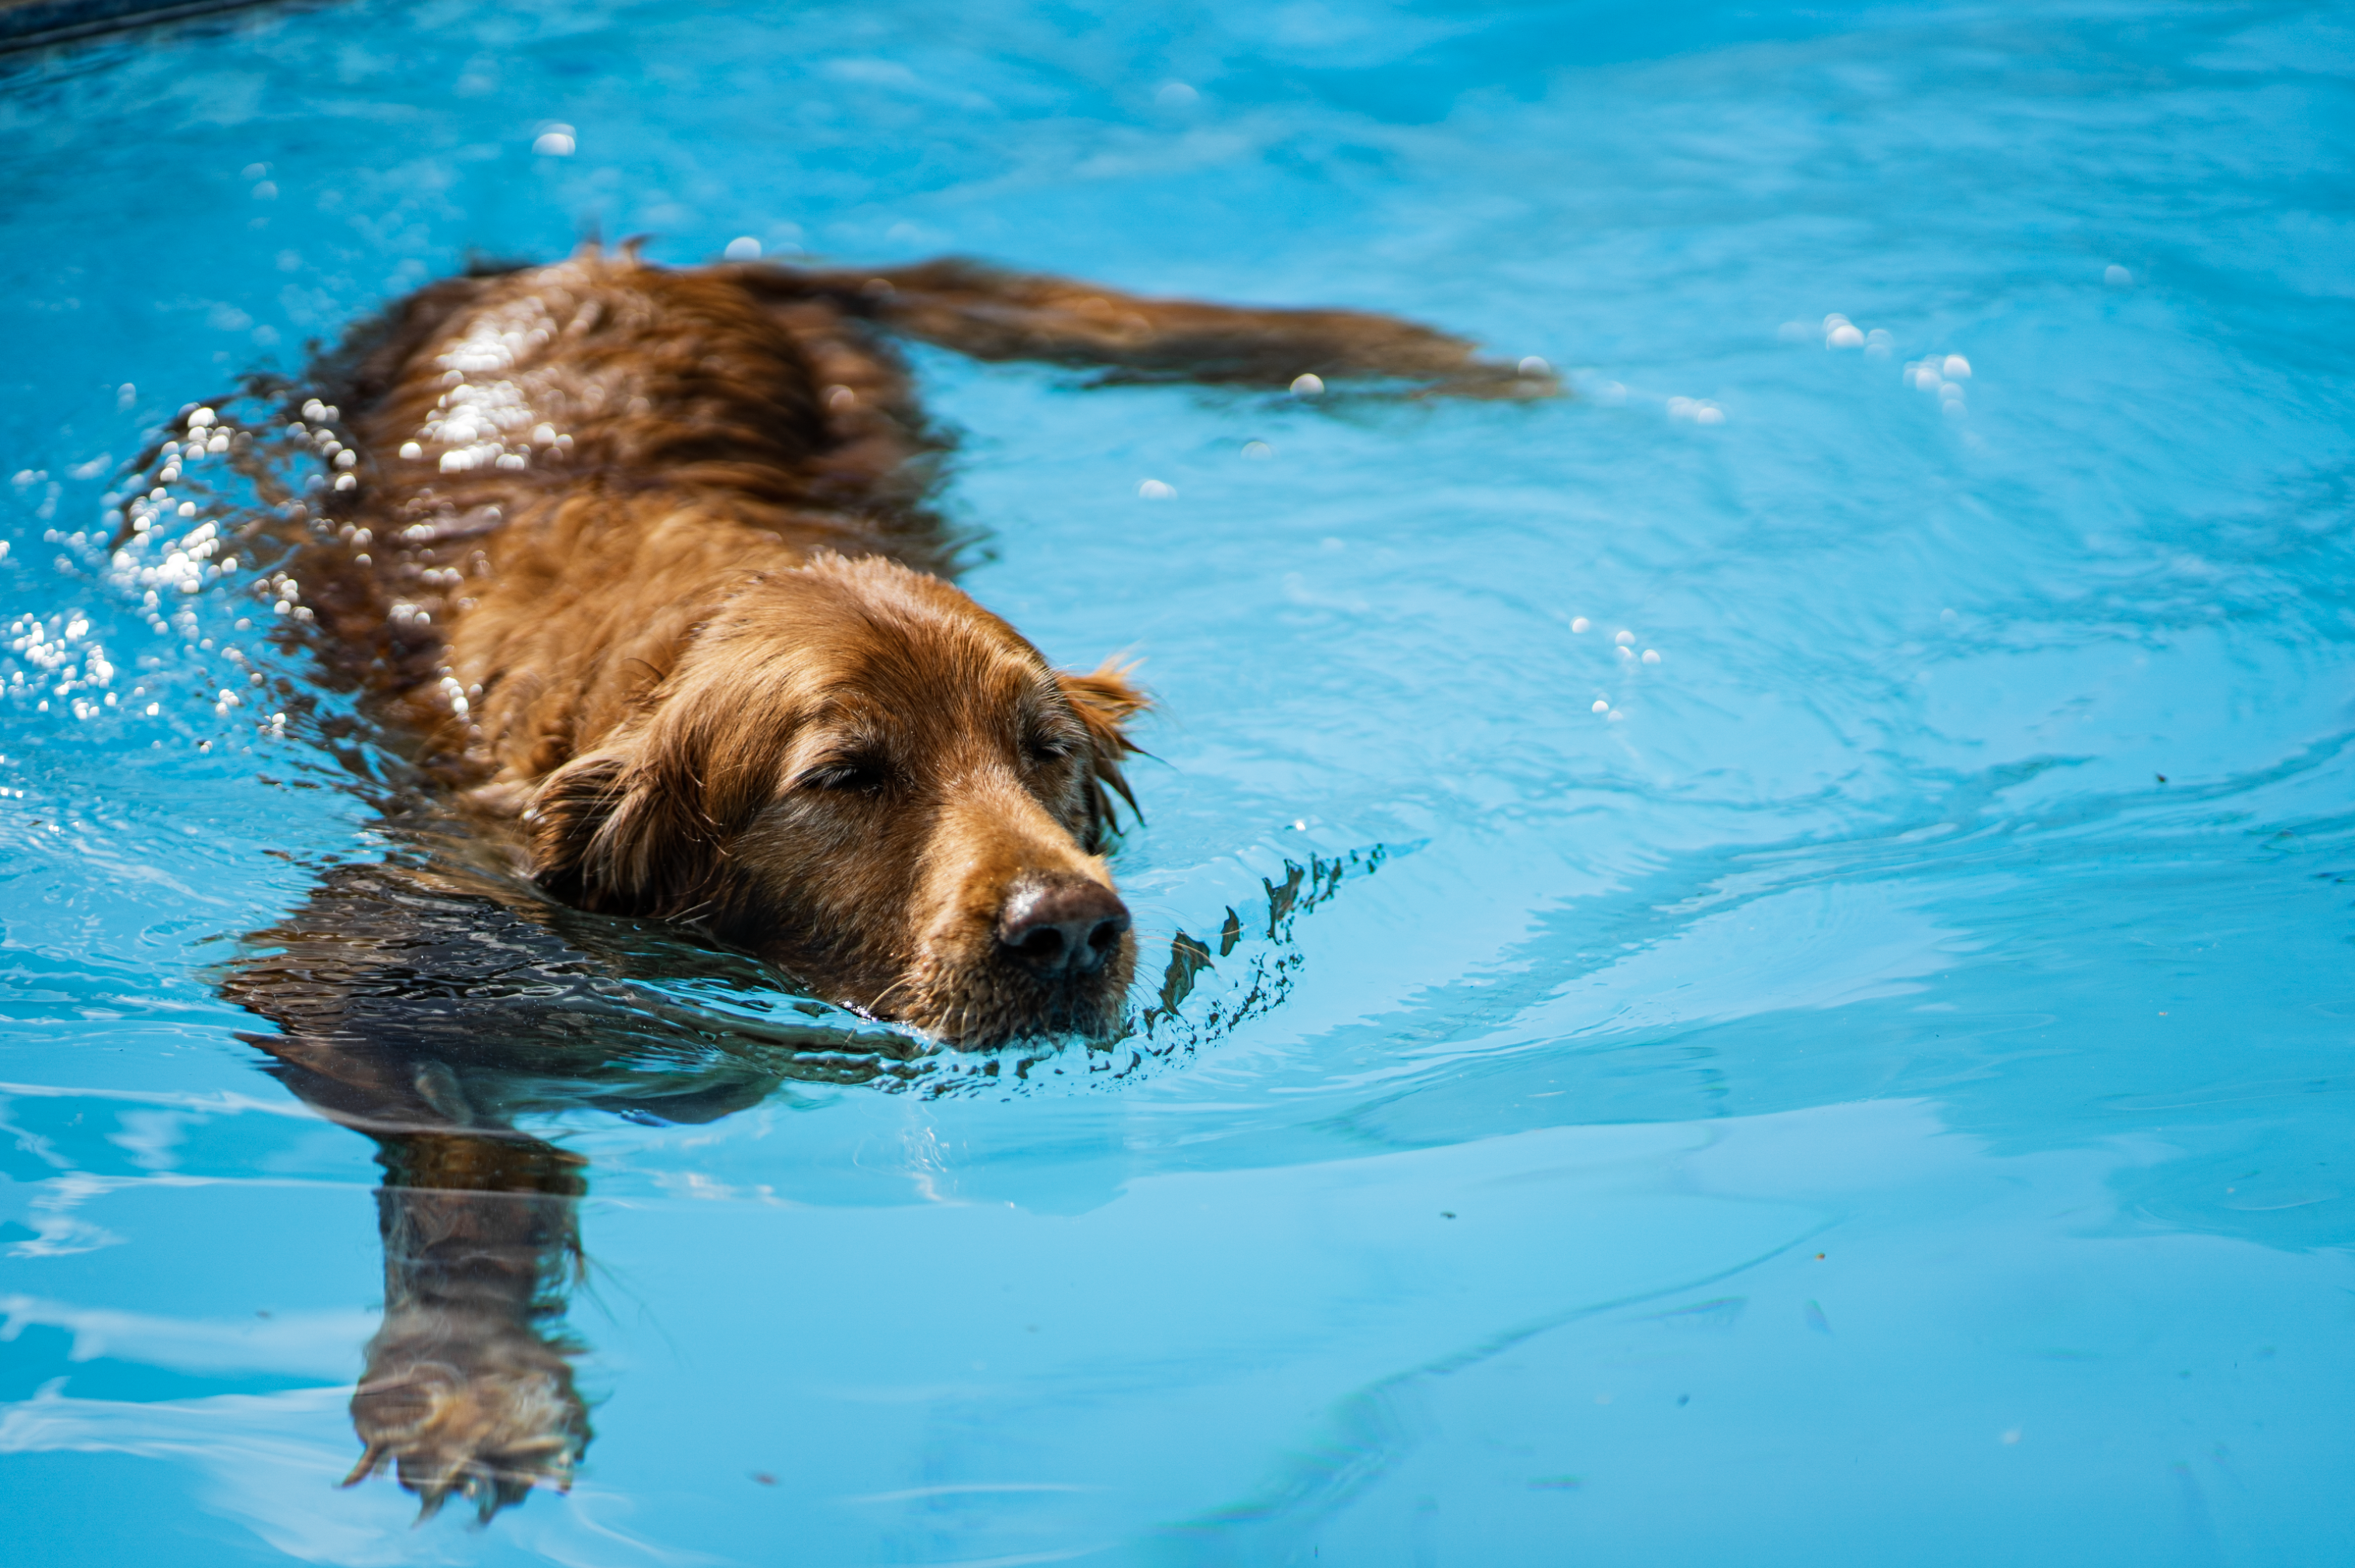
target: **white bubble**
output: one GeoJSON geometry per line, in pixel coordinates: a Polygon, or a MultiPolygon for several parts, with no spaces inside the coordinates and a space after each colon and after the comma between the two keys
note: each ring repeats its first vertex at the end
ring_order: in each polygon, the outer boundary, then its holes
{"type": "Polygon", "coordinates": [[[1822,324],[1822,331],[1828,335],[1839,327],[1850,325],[1849,318],[1839,313],[1834,313],[1825,315],[1822,324]]]}
{"type": "Polygon", "coordinates": [[[1661,661],[1661,656],[1657,651],[1646,649],[1642,655],[1642,662],[1647,665],[1658,665],[1661,661]]]}
{"type": "Polygon", "coordinates": [[[265,180],[253,186],[251,191],[252,198],[259,200],[271,200],[275,198],[279,193],[276,184],[265,180]]]}
{"type": "Polygon", "coordinates": [[[2123,265],[2111,264],[2105,268],[2104,278],[2105,283],[2109,286],[2122,288],[2132,286],[2135,281],[2134,274],[2123,265]]]}
{"type": "Polygon", "coordinates": [[[726,246],[723,252],[726,260],[741,261],[759,259],[762,252],[761,242],[757,238],[750,236],[741,236],[731,240],[726,246]]]}
{"type": "Polygon", "coordinates": [[[419,443],[413,441],[403,443],[399,450],[399,455],[405,460],[417,460],[422,458],[423,449],[419,443]]]}
{"type": "Polygon", "coordinates": [[[1598,698],[1592,705],[1591,711],[1597,713],[1604,713],[1608,711],[1610,705],[1607,699],[1598,698]]]}
{"type": "Polygon", "coordinates": [[[576,141],[572,134],[560,131],[550,131],[538,135],[533,143],[533,151],[538,155],[549,156],[570,156],[576,151],[576,141]]]}
{"type": "Polygon", "coordinates": [[[1692,417],[1697,423],[1704,425],[1719,425],[1725,422],[1725,416],[1722,411],[1712,403],[1705,402],[1695,411],[1692,417]]]}
{"type": "Polygon", "coordinates": [[[154,717],[160,714],[160,702],[151,702],[144,709],[146,716],[154,717]]]}
{"type": "Polygon", "coordinates": [[[1325,390],[1325,384],[1321,378],[1313,373],[1304,373],[1294,379],[1290,386],[1291,394],[1298,398],[1307,399],[1320,396],[1325,390]]]}
{"type": "Polygon", "coordinates": [[[193,431],[212,425],[216,421],[217,416],[214,411],[208,407],[199,407],[189,413],[186,421],[187,428],[193,431]]]}
{"type": "Polygon", "coordinates": [[[271,165],[266,163],[258,162],[247,165],[240,172],[240,176],[250,181],[261,180],[268,176],[271,165]]]}
{"type": "Polygon", "coordinates": [[[1828,331],[1826,341],[1828,347],[1838,349],[1859,347],[1864,344],[1865,338],[1863,333],[1851,325],[1843,324],[1828,331]]]}
{"type": "Polygon", "coordinates": [[[1635,635],[1631,631],[1623,629],[1614,634],[1614,642],[1623,646],[1632,645],[1635,640],[1635,635]]]}
{"type": "Polygon", "coordinates": [[[1178,492],[1175,487],[1157,479],[1148,478],[1140,484],[1137,490],[1138,497],[1149,500],[1168,500],[1176,498],[1178,492]]]}
{"type": "Polygon", "coordinates": [[[1241,455],[1248,459],[1262,461],[1272,459],[1275,450],[1265,441],[1252,440],[1244,443],[1241,450],[1241,455]]]}
{"type": "Polygon", "coordinates": [[[1200,95],[1195,88],[1182,81],[1172,81],[1162,86],[1156,93],[1155,100],[1159,106],[1170,109],[1189,109],[1199,103],[1200,95]]]}
{"type": "Polygon", "coordinates": [[[1935,389],[1942,400],[1960,400],[1964,395],[1963,389],[1952,382],[1941,382],[1935,389]]]}
{"type": "Polygon", "coordinates": [[[1582,634],[1590,629],[1591,623],[1588,618],[1582,616],[1573,619],[1571,624],[1571,628],[1573,633],[1582,634]]]}
{"type": "Polygon", "coordinates": [[[1606,721],[1613,722],[1623,722],[1625,715],[1620,710],[1614,709],[1606,716],[1606,721]]]}
{"type": "Polygon", "coordinates": [[[1878,357],[1885,357],[1892,351],[1894,343],[1893,335],[1883,329],[1875,328],[1866,334],[1865,346],[1867,354],[1878,357]]]}
{"type": "Polygon", "coordinates": [[[1633,662],[1636,657],[1635,650],[1631,647],[1623,645],[1616,647],[1614,651],[1621,659],[1625,661],[1633,662]]]}
{"type": "Polygon", "coordinates": [[[1972,375],[1971,366],[1966,357],[1958,354],[1949,354],[1944,359],[1940,368],[1945,379],[1951,381],[1959,381],[1970,379],[1972,375]]]}
{"type": "Polygon", "coordinates": [[[1551,368],[1544,358],[1535,356],[1528,356],[1520,359],[1518,366],[1518,372],[1522,378],[1543,379],[1552,374],[1551,368]]]}

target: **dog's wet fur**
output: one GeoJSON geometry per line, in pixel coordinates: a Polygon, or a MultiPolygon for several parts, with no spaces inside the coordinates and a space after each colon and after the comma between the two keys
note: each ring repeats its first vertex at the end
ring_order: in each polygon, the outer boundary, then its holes
{"type": "Polygon", "coordinates": [[[446,281],[421,290],[357,335],[321,378],[350,440],[352,485],[291,567],[334,662],[385,695],[485,829],[510,835],[542,888],[588,910],[686,921],[775,963],[826,997],[960,1047],[987,1047],[1029,1034],[1117,1032],[1135,958],[1129,921],[1103,858],[1140,692],[1120,667],[1060,673],[1013,628],[950,583],[950,537],[923,502],[941,443],[927,429],[890,335],[911,336],[976,356],[1102,367],[1115,378],[1286,386],[1300,375],[1401,379],[1461,393],[1528,396],[1551,384],[1476,358],[1463,341],[1390,318],[1348,312],[1252,310],[1134,298],[1089,285],[948,262],[871,273],[744,265],[672,270],[591,249],[561,264],[446,281]]]}

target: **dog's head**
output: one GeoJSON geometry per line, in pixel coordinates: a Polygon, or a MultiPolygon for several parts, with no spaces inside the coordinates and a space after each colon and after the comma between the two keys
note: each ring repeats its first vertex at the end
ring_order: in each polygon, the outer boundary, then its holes
{"type": "Polygon", "coordinates": [[[946,582],[880,560],[826,558],[747,588],[697,633],[640,712],[546,779],[526,817],[536,875],[553,891],[588,909],[700,920],[723,939],[768,957],[837,998],[959,1045],[984,1046],[1041,1031],[1104,1035],[1117,1027],[1135,960],[1128,918],[1102,856],[1127,744],[1122,723],[1146,701],[1116,668],[1060,675],[1012,628],[946,582]]]}

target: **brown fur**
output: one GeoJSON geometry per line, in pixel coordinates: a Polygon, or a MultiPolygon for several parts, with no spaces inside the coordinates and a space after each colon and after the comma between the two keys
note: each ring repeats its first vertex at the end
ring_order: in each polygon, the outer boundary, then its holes
{"type": "Polygon", "coordinates": [[[531,873],[553,894],[593,910],[696,921],[843,1001],[959,1044],[986,1045],[1039,1030],[1114,1031],[1135,959],[1124,934],[1096,966],[1049,974],[1024,961],[1006,924],[1023,898],[1117,912],[1103,850],[1132,717],[1146,701],[1119,668],[1058,674],[1010,627],[948,582],[949,541],[922,500],[941,443],[927,432],[883,327],[984,356],[1111,365],[1119,374],[1283,384],[1298,373],[1418,377],[1462,392],[1550,389],[1477,361],[1458,339],[1357,313],[1253,311],[1128,298],[1090,286],[943,262],[872,276],[736,266],[671,272],[593,250],[559,265],[431,285],[355,341],[336,373],[356,485],[334,495],[332,535],[309,543],[289,568],[338,666],[381,694],[486,826],[516,834],[531,873]]]}

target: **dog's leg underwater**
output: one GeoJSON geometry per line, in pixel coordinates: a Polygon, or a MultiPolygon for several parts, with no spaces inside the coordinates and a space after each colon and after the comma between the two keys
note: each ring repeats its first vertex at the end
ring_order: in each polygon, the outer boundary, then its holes
{"type": "Polygon", "coordinates": [[[441,1035],[403,1028],[403,1014],[467,984],[499,978],[485,964],[515,965],[520,944],[474,906],[415,873],[384,865],[336,868],[304,907],[276,929],[257,934],[227,975],[226,994],[279,1025],[279,1033],[244,1037],[271,1056],[270,1071],[316,1111],[372,1138],[385,1177],[377,1196],[385,1274],[383,1317],[349,1408],[364,1452],[347,1485],[389,1465],[431,1516],[453,1493],[470,1501],[484,1519],[539,1486],[565,1488],[591,1435],[558,1322],[580,1259],[577,1206],[587,1187],[581,1158],[509,1127],[495,1109],[476,1104],[452,1062],[500,1055],[500,1042],[446,1019],[441,1035]],[[450,1050],[462,1029],[468,1051],[450,1050]]]}

